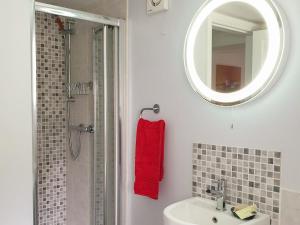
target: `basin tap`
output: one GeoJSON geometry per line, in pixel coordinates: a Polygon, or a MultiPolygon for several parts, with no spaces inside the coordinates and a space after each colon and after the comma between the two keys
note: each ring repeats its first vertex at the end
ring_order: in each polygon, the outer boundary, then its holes
{"type": "Polygon", "coordinates": [[[225,197],[225,180],[223,179],[219,179],[221,180],[214,181],[211,183],[216,184],[216,188],[214,189],[208,189],[206,192],[214,196],[216,196],[216,200],[217,204],[216,209],[220,211],[222,211],[226,210],[225,197]]]}

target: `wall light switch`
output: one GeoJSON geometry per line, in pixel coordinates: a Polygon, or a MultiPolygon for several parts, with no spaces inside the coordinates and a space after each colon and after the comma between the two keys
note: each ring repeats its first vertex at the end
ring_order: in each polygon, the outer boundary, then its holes
{"type": "Polygon", "coordinates": [[[152,14],[168,10],[168,0],[147,0],[147,13],[148,15],[152,15],[152,14]]]}

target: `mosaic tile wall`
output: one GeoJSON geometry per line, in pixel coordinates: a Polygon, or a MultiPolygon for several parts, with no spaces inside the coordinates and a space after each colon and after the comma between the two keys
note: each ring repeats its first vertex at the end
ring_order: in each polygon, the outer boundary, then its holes
{"type": "Polygon", "coordinates": [[[193,144],[193,196],[198,196],[210,199],[215,198],[206,193],[207,188],[212,188],[212,181],[224,178],[226,181],[226,202],[233,205],[240,203],[247,204],[254,203],[257,205],[260,212],[270,215],[272,219],[272,225],[278,225],[279,215],[280,184],[281,164],[281,153],[277,152],[254,149],[220,146],[205,144],[193,144]]]}
{"type": "Polygon", "coordinates": [[[66,116],[64,86],[64,44],[63,37],[59,31],[55,22],[55,16],[43,13],[36,13],[36,33],[37,55],[37,143],[38,149],[37,153],[38,173],[38,215],[39,225],[65,225],[66,221],[66,129],[65,122],[66,116]]]}

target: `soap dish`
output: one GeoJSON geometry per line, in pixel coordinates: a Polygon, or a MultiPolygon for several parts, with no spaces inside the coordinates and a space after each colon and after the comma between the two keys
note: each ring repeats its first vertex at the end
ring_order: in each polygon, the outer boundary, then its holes
{"type": "MultiPolygon", "coordinates": [[[[255,218],[257,214],[256,212],[254,213],[253,214],[253,215],[242,220],[251,220],[255,218]]],[[[235,207],[232,207],[231,210],[232,213],[236,218],[241,219],[239,217],[235,212],[235,207]]]]}

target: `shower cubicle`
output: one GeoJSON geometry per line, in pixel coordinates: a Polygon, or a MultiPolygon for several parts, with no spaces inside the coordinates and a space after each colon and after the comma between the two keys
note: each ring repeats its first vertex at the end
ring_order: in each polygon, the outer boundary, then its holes
{"type": "Polygon", "coordinates": [[[40,3],[36,3],[35,28],[35,45],[36,67],[35,88],[36,146],[36,176],[35,225],[118,225],[119,206],[119,150],[119,113],[120,47],[120,20],[78,11],[40,3]]]}

